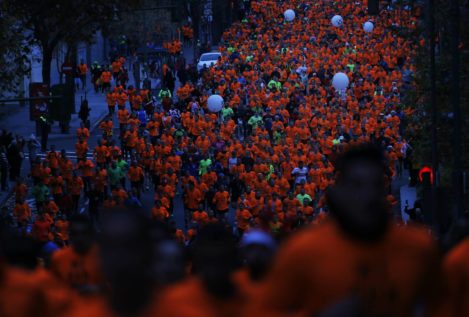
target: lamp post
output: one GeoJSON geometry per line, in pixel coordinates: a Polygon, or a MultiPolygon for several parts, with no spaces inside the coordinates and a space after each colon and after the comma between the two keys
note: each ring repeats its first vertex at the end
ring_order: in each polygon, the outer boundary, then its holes
{"type": "Polygon", "coordinates": [[[207,45],[211,47],[212,39],[212,23],[213,21],[212,0],[206,0],[205,4],[204,5],[204,9],[203,16],[205,24],[205,41],[207,45]]]}
{"type": "Polygon", "coordinates": [[[454,195],[454,209],[453,216],[455,219],[462,216],[463,210],[462,176],[461,169],[461,120],[460,97],[460,81],[459,77],[460,65],[460,55],[459,51],[460,37],[460,10],[458,0],[451,0],[450,9],[450,22],[451,38],[450,42],[452,59],[451,64],[451,102],[453,109],[453,118],[454,118],[452,142],[453,156],[452,191],[454,195]]]}
{"type": "Polygon", "coordinates": [[[425,196],[431,195],[431,197],[426,205],[430,207],[432,223],[434,232],[439,232],[438,198],[437,190],[439,183],[439,175],[438,148],[437,141],[438,143],[437,127],[438,109],[436,103],[436,92],[437,94],[436,77],[435,50],[435,16],[434,0],[427,0],[428,14],[428,28],[430,63],[430,89],[429,100],[431,111],[431,152],[432,168],[435,180],[431,185],[430,191],[426,194],[424,192],[424,200],[426,202],[425,196]]]}

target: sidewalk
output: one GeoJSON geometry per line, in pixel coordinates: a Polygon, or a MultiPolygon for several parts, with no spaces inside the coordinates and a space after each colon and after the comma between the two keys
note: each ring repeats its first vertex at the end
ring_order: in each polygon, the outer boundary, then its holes
{"type": "Polygon", "coordinates": [[[403,170],[401,177],[395,179],[392,184],[392,193],[394,197],[398,198],[398,204],[394,210],[394,214],[398,217],[396,218],[399,219],[406,223],[409,221],[409,216],[404,210],[407,202],[409,209],[413,207],[415,202],[417,199],[417,187],[411,187],[408,185],[409,181],[409,170],[403,170]]]}
{"type": "MultiPolygon", "coordinates": [[[[33,133],[36,133],[36,126],[35,122],[29,120],[29,106],[20,106],[17,104],[9,104],[4,106],[5,109],[2,109],[0,119],[0,127],[14,134],[20,135],[27,138],[33,133]]],[[[90,118],[91,127],[95,126],[106,114],[108,110],[105,100],[105,95],[100,93],[96,94],[92,88],[88,88],[86,94],[86,99],[87,97],[91,109],[90,118]]],[[[85,98],[85,92],[81,90],[75,93],[75,107],[76,113],[72,115],[70,123],[70,134],[62,134],[58,122],[54,122],[49,137],[50,140],[54,140],[68,138],[75,135],[74,132],[80,125],[80,120],[78,117],[78,113],[82,99],[85,98]]]]}
{"type": "MultiPolygon", "coordinates": [[[[36,126],[35,122],[29,120],[29,105],[21,106],[18,104],[7,104],[0,109],[0,127],[15,135],[22,135],[27,141],[32,133],[36,134],[36,126]]],[[[90,116],[91,131],[93,131],[101,121],[108,113],[107,105],[105,101],[105,95],[100,93],[95,93],[93,88],[87,89],[86,95],[91,109],[90,116]]],[[[80,125],[80,120],[78,117],[78,113],[82,99],[85,98],[85,92],[81,90],[75,94],[75,109],[77,113],[72,114],[70,125],[70,132],[67,134],[62,134],[60,130],[59,123],[55,122],[52,127],[49,137],[49,141],[63,140],[72,139],[76,137],[75,131],[80,125]]],[[[0,206],[6,203],[12,191],[0,192],[0,206]]],[[[23,169],[29,169],[29,163],[26,158],[23,163],[23,169]]],[[[10,190],[15,183],[9,182],[10,190]]],[[[26,175],[23,172],[23,177],[26,175]]]]}
{"type": "MultiPolygon", "coordinates": [[[[54,122],[49,135],[49,145],[51,141],[66,140],[75,138],[75,131],[80,125],[80,121],[78,114],[82,100],[86,97],[91,108],[90,117],[91,132],[98,126],[102,119],[106,117],[108,110],[105,99],[105,95],[100,92],[96,93],[91,85],[90,75],[88,73],[87,80],[88,89],[86,91],[80,90],[75,93],[75,109],[76,113],[71,115],[70,129],[68,134],[62,134],[60,127],[58,122],[54,122]]],[[[27,140],[32,133],[36,134],[36,126],[35,122],[29,120],[29,105],[21,106],[18,104],[8,104],[0,109],[0,127],[10,132],[14,135],[21,135],[27,140]]],[[[184,45],[183,52],[187,64],[191,64],[195,62],[194,55],[194,49],[192,45],[184,45]]],[[[8,198],[11,192],[0,192],[0,207],[8,198]]],[[[129,84],[135,85],[135,80],[133,76],[133,72],[129,72],[129,84]]],[[[180,87],[180,83],[176,76],[175,91],[180,87]]],[[[113,117],[116,128],[118,126],[116,116],[113,117]]],[[[72,151],[68,156],[73,157],[72,151]]],[[[24,164],[28,164],[26,158],[24,164]]],[[[14,184],[10,183],[10,189],[14,184]]],[[[52,72],[53,76],[56,73],[52,72]]]]}
{"type": "MultiPolygon", "coordinates": [[[[75,94],[75,106],[76,114],[72,114],[72,117],[70,123],[70,135],[75,136],[75,130],[80,127],[81,120],[78,118],[78,114],[82,100],[87,99],[90,108],[91,108],[89,120],[90,120],[90,131],[91,133],[94,129],[102,120],[108,113],[108,109],[105,98],[106,94],[104,93],[95,93],[93,87],[86,89],[86,93],[82,90],[77,91],[75,94]]],[[[52,132],[49,139],[58,139],[63,138],[69,136],[66,134],[60,134],[60,128],[57,122],[52,129],[52,132]]],[[[91,86],[89,79],[86,85],[91,86]]]]}

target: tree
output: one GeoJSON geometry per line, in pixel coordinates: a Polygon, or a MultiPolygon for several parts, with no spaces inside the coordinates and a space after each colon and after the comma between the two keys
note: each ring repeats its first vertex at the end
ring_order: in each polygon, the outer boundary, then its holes
{"type": "Polygon", "coordinates": [[[23,76],[28,74],[30,70],[30,61],[28,57],[30,51],[29,46],[30,48],[31,37],[23,27],[23,25],[13,17],[2,10],[0,18],[0,30],[9,30],[8,32],[4,31],[0,32],[0,65],[2,65],[0,84],[0,96],[4,97],[7,94],[16,93],[23,76]]]}
{"type": "Polygon", "coordinates": [[[115,19],[110,25],[107,36],[112,40],[119,41],[126,39],[129,46],[130,52],[144,46],[147,43],[152,43],[156,45],[161,46],[163,42],[173,39],[176,34],[175,30],[179,27],[179,19],[185,16],[185,9],[184,2],[180,0],[141,0],[138,6],[135,6],[133,10],[119,12],[119,19],[115,19]]]}
{"type": "Polygon", "coordinates": [[[99,29],[105,29],[113,18],[117,10],[126,10],[136,4],[139,0],[115,0],[111,1],[103,0],[6,0],[4,4],[6,12],[15,17],[24,24],[24,26],[31,30],[34,38],[41,47],[43,56],[43,65],[42,73],[44,83],[50,83],[50,73],[52,57],[55,48],[61,41],[73,45],[80,41],[89,41],[94,34],[99,29]]]}
{"type": "MultiPolygon", "coordinates": [[[[451,99],[452,95],[452,86],[451,65],[453,58],[451,47],[451,42],[453,34],[451,26],[452,20],[450,0],[435,1],[436,64],[436,103],[438,111],[437,123],[438,139],[437,138],[440,186],[450,192],[455,192],[459,189],[451,188],[451,180],[455,153],[453,151],[454,147],[452,143],[454,123],[454,116],[451,99]]],[[[414,35],[425,40],[425,45],[420,48],[415,56],[416,66],[415,81],[417,85],[414,90],[407,94],[405,102],[413,107],[416,113],[410,120],[411,133],[407,135],[411,140],[414,150],[415,165],[419,167],[430,164],[432,142],[430,134],[431,128],[431,112],[429,98],[431,90],[430,77],[430,71],[431,65],[429,57],[429,39],[425,37],[426,22],[421,20],[421,24],[414,35]]],[[[460,144],[462,154],[455,154],[461,157],[463,171],[469,170],[469,152],[464,149],[469,148],[469,90],[465,86],[469,79],[469,52],[467,45],[469,38],[469,30],[464,23],[469,17],[469,11],[463,1],[459,1],[460,16],[460,42],[459,49],[460,59],[459,80],[461,84],[459,88],[460,92],[460,97],[462,129],[460,144]]],[[[469,196],[465,195],[465,205],[469,204],[469,196]]]]}

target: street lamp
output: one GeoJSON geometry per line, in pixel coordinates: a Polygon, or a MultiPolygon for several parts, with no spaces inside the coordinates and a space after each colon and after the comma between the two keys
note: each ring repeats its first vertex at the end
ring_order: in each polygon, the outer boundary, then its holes
{"type": "Polygon", "coordinates": [[[207,45],[211,47],[212,37],[212,27],[213,17],[212,4],[212,0],[206,0],[204,7],[203,17],[204,19],[206,31],[205,29],[205,41],[207,45]]]}
{"type": "Polygon", "coordinates": [[[451,66],[451,103],[453,107],[454,120],[452,141],[453,155],[453,167],[452,184],[454,196],[454,212],[453,216],[457,218],[461,217],[463,213],[463,199],[461,157],[461,120],[460,97],[460,81],[459,77],[460,67],[460,54],[459,50],[460,40],[460,15],[459,0],[451,0],[450,11],[451,20],[450,24],[451,34],[451,53],[452,57],[451,66]]]}
{"type": "Polygon", "coordinates": [[[112,21],[116,22],[120,21],[119,14],[118,15],[119,11],[115,5],[113,7],[113,12],[112,21]]]}

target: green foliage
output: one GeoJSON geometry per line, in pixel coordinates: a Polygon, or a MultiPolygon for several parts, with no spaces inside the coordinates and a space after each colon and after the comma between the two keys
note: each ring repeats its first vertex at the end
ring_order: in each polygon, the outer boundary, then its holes
{"type": "Polygon", "coordinates": [[[150,42],[160,45],[165,41],[173,40],[177,35],[175,25],[183,21],[185,9],[183,0],[142,0],[131,9],[119,11],[116,17],[108,26],[105,33],[106,37],[120,42],[123,38],[127,39],[131,50],[134,50],[145,45],[145,43],[150,42]]]}
{"type": "MultiPolygon", "coordinates": [[[[436,76],[438,119],[438,142],[437,142],[439,157],[441,185],[445,187],[451,185],[451,176],[453,156],[452,147],[453,120],[451,116],[452,111],[451,96],[451,68],[452,56],[450,47],[451,35],[451,14],[449,8],[450,0],[435,1],[435,12],[436,50],[436,76]]],[[[431,121],[430,96],[430,59],[428,46],[426,45],[418,51],[415,59],[417,71],[415,77],[417,85],[415,90],[407,96],[405,102],[415,108],[416,114],[413,118],[411,136],[415,152],[416,164],[421,165],[431,163],[431,121]]],[[[469,89],[468,85],[469,81],[469,29],[463,25],[469,18],[468,12],[460,0],[460,40],[461,44],[460,51],[460,98],[462,133],[462,142],[461,146],[463,154],[462,160],[463,170],[469,171],[469,152],[467,151],[469,143],[469,89]]],[[[425,23],[422,23],[418,32],[423,39],[428,43],[425,23]]]]}
{"type": "Polygon", "coordinates": [[[0,33],[0,65],[2,65],[0,73],[0,97],[4,97],[7,95],[16,95],[19,86],[24,76],[30,72],[30,61],[28,56],[30,52],[30,46],[32,38],[28,34],[21,24],[13,17],[0,9],[0,30],[2,30],[0,33]]]}
{"type": "Polygon", "coordinates": [[[32,31],[33,37],[42,48],[43,58],[43,76],[44,82],[50,82],[50,64],[52,57],[52,53],[57,45],[61,42],[75,44],[80,41],[89,41],[97,30],[102,28],[106,28],[112,19],[116,10],[129,8],[139,0],[115,0],[111,1],[103,0],[8,0],[3,3],[4,9],[9,15],[13,17],[26,28],[32,31]]]}

